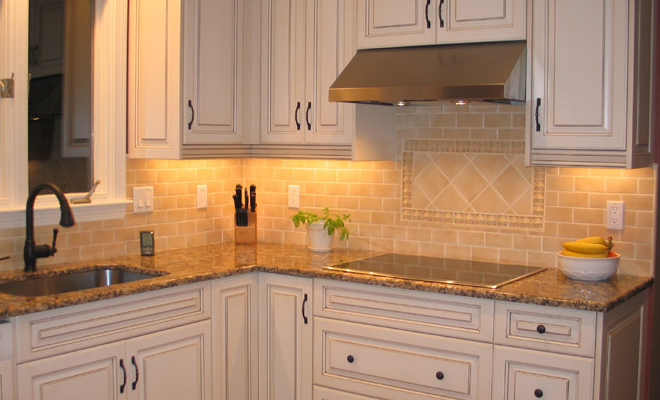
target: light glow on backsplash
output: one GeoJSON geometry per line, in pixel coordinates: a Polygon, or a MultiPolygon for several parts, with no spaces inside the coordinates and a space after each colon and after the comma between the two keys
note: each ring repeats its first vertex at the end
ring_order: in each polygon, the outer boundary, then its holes
{"type": "MultiPolygon", "coordinates": [[[[655,171],[651,168],[634,169],[542,168],[545,178],[544,220],[542,228],[514,228],[405,220],[402,216],[403,184],[403,139],[524,141],[524,110],[522,106],[505,106],[474,103],[464,107],[450,106],[401,108],[397,117],[397,132],[401,140],[397,161],[358,162],[323,160],[288,160],[268,159],[171,161],[157,160],[127,160],[127,195],[131,195],[134,186],[154,186],[155,212],[147,214],[133,214],[129,205],[125,219],[81,223],[69,229],[61,229],[57,256],[38,260],[40,265],[139,253],[139,230],[154,230],[157,251],[233,240],[233,205],[231,196],[236,183],[257,184],[258,241],[306,244],[306,231],[302,228],[295,229],[289,217],[297,211],[287,207],[287,187],[291,184],[299,185],[301,209],[320,211],[325,205],[338,212],[351,214],[349,241],[335,241],[335,246],[412,254],[551,267],[556,266],[556,254],[564,241],[595,235],[613,237],[617,251],[623,255],[621,270],[626,273],[650,276],[652,268],[655,171]],[[625,231],[607,231],[604,226],[606,200],[626,201],[625,231]],[[197,184],[208,184],[208,208],[196,210],[195,197],[197,184]]],[[[0,230],[0,256],[11,255],[11,260],[0,261],[1,269],[21,269],[24,228],[0,230]]],[[[53,226],[43,226],[36,229],[38,243],[49,243],[53,226]]]]}

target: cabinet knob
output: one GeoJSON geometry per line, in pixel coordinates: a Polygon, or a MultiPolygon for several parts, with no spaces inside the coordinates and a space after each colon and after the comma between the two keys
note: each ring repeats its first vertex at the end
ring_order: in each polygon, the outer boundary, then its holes
{"type": "Polygon", "coordinates": [[[536,329],[539,334],[544,334],[546,331],[546,329],[544,325],[538,325],[536,329]]]}
{"type": "Polygon", "coordinates": [[[534,392],[535,397],[539,398],[543,397],[543,391],[540,389],[536,389],[534,392]]]}
{"type": "Polygon", "coordinates": [[[347,357],[347,361],[350,363],[353,363],[354,361],[354,357],[352,355],[348,355],[347,357]]]}
{"type": "Polygon", "coordinates": [[[439,380],[443,380],[444,378],[444,373],[440,371],[439,370],[436,374],[436,378],[439,380]]]}

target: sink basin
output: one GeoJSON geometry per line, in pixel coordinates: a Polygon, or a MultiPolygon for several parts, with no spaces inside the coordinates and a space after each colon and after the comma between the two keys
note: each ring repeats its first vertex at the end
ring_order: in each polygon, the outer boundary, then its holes
{"type": "Polygon", "coordinates": [[[110,268],[107,267],[94,270],[76,272],[55,276],[42,277],[21,281],[17,281],[0,284],[0,292],[21,296],[43,296],[63,293],[99,287],[103,287],[146,279],[164,275],[163,273],[154,271],[153,273],[143,273],[125,270],[120,268],[110,268]]]}

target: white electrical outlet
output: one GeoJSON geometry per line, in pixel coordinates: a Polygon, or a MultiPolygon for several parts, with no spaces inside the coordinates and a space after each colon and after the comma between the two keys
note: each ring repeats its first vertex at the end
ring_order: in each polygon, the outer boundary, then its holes
{"type": "Polygon", "coordinates": [[[607,201],[606,220],[607,229],[618,230],[624,230],[624,211],[625,207],[623,201],[607,201]]]}
{"type": "Polygon", "coordinates": [[[133,190],[133,197],[134,213],[142,213],[153,212],[154,207],[153,202],[154,202],[153,193],[153,187],[135,187],[133,190]]]}
{"type": "Polygon", "coordinates": [[[197,185],[197,189],[196,204],[197,209],[203,209],[207,207],[207,185],[197,185]]]}
{"type": "Polygon", "coordinates": [[[300,189],[298,185],[289,185],[288,188],[288,207],[291,208],[296,208],[296,209],[300,207],[300,189]]]}

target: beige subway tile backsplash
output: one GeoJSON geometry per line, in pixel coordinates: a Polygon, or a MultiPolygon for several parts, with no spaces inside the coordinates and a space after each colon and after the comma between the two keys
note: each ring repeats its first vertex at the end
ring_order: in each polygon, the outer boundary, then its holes
{"type": "MultiPolygon", "coordinates": [[[[134,214],[130,204],[124,219],[80,223],[70,229],[60,229],[58,256],[38,261],[42,265],[139,252],[138,231],[153,230],[156,235],[156,251],[233,240],[233,206],[231,197],[236,183],[258,185],[258,240],[268,242],[306,244],[307,237],[304,228],[294,228],[289,216],[298,211],[287,207],[288,184],[300,185],[302,209],[320,212],[325,205],[334,212],[351,214],[350,240],[334,243],[339,248],[367,249],[415,255],[423,255],[554,267],[563,242],[585,236],[613,236],[618,253],[623,255],[621,270],[626,273],[650,275],[653,251],[654,192],[657,176],[653,168],[629,170],[576,168],[538,168],[538,176],[532,175],[532,169],[524,167],[522,151],[507,146],[507,154],[472,152],[469,146],[490,146],[494,143],[521,143],[524,139],[525,107],[475,103],[465,108],[450,105],[401,109],[397,119],[399,137],[420,140],[425,146],[454,145],[467,146],[464,153],[427,152],[431,157],[415,159],[413,165],[417,172],[434,164],[451,176],[464,176],[455,193],[426,190],[443,184],[436,172],[430,173],[424,188],[429,207],[467,204],[464,196],[471,196],[475,207],[488,212],[482,221],[467,214],[460,216],[460,221],[471,220],[471,225],[459,225],[439,220],[414,220],[403,218],[404,178],[403,142],[399,143],[397,161],[373,161],[246,159],[169,161],[163,160],[127,160],[127,195],[131,199],[133,186],[154,186],[154,213],[134,214]],[[626,201],[626,228],[621,232],[605,229],[605,207],[608,200],[626,201]],[[522,221],[511,226],[488,224],[487,215],[523,213],[532,219],[534,210],[541,212],[538,227],[522,221]],[[541,203],[534,203],[519,179],[534,180],[539,185],[543,183],[541,203]],[[208,186],[208,208],[196,209],[196,187],[200,183],[208,186]],[[511,161],[510,175],[495,173],[498,157],[508,157],[511,161]],[[500,210],[496,204],[509,204],[511,210],[500,210]],[[474,167],[466,168],[468,159],[474,167]],[[490,185],[492,190],[481,190],[490,185]]],[[[0,264],[2,269],[21,268],[24,228],[0,230],[0,255],[10,254],[13,258],[0,264]]],[[[46,243],[51,240],[52,227],[37,227],[38,241],[46,243]]]]}

